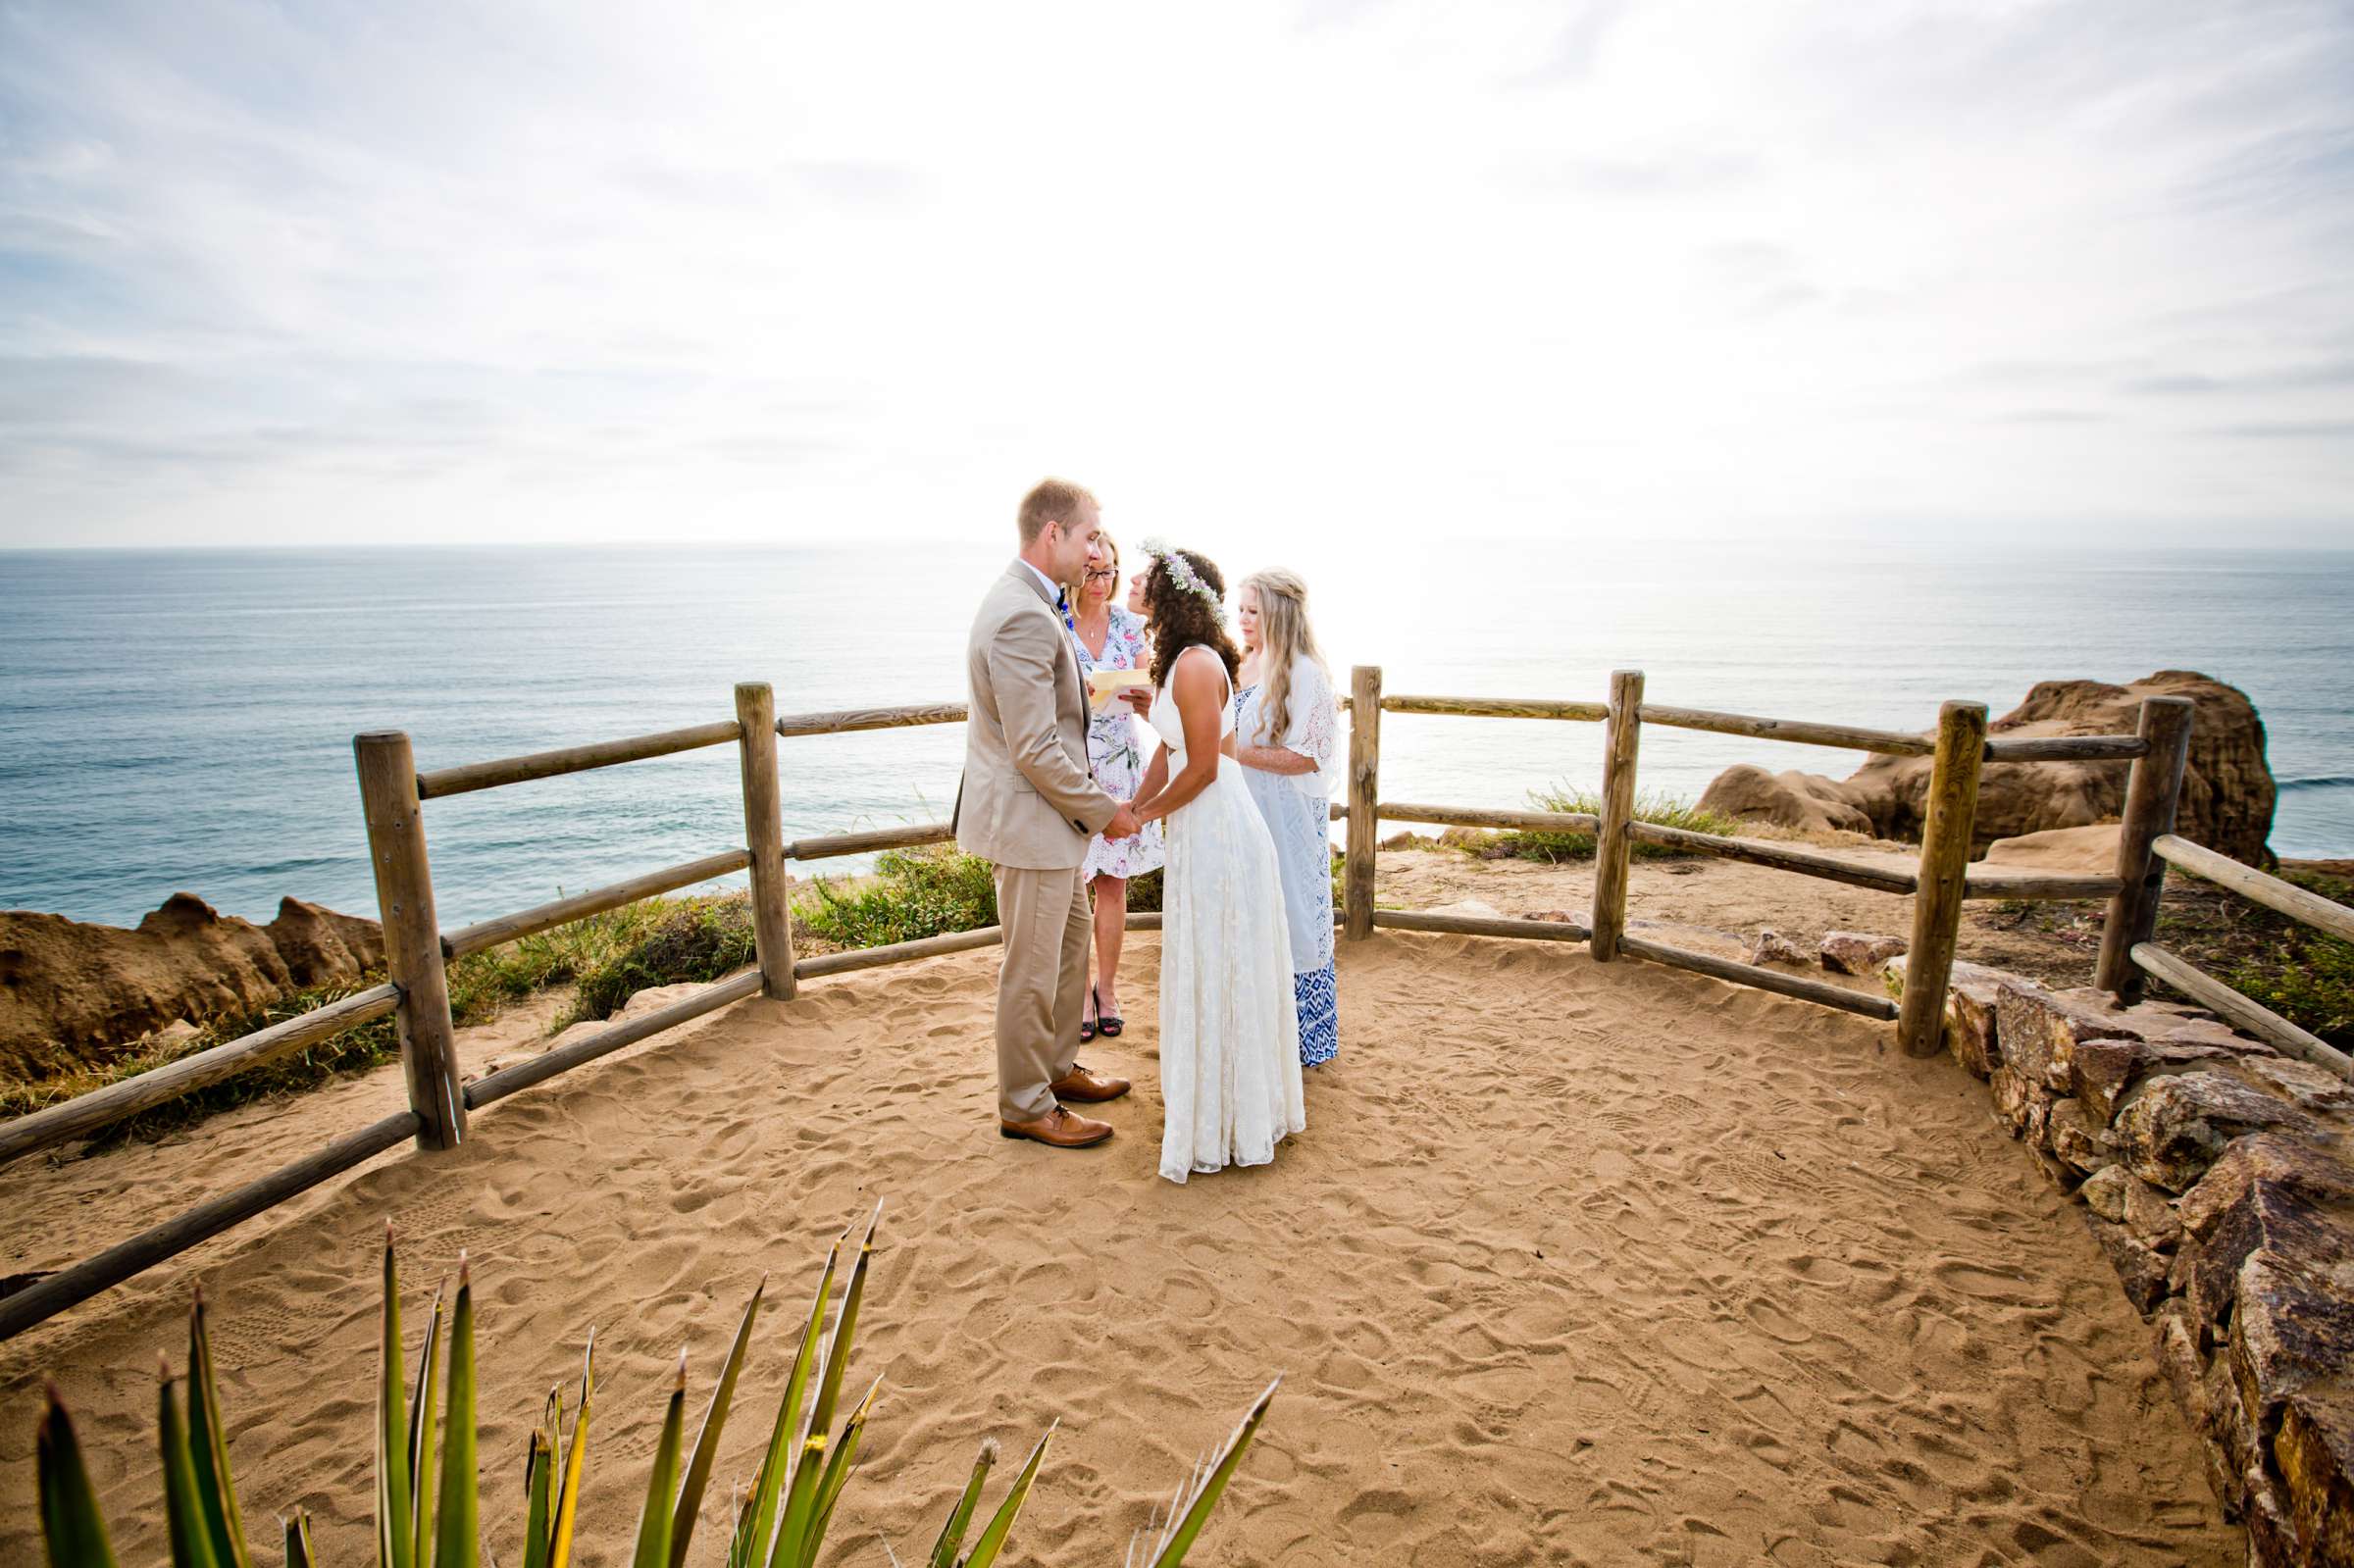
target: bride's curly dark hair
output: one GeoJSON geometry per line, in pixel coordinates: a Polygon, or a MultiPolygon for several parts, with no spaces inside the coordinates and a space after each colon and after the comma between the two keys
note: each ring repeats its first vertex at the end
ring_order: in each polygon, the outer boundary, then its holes
{"type": "MultiPolygon", "coordinates": [[[[1168,575],[1161,558],[1155,556],[1145,580],[1144,598],[1153,639],[1153,655],[1151,674],[1155,688],[1165,688],[1176,658],[1190,645],[1203,644],[1219,653],[1231,683],[1238,677],[1241,654],[1221,622],[1218,604],[1181,586],[1168,575]]],[[[1195,577],[1222,598],[1226,583],[1214,563],[1197,551],[1173,551],[1189,565],[1195,577]]]]}

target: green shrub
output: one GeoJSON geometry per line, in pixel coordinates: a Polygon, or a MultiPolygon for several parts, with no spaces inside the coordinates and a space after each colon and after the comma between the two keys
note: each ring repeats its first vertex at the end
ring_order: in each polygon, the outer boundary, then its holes
{"type": "MultiPolygon", "coordinates": [[[[2242,905],[2249,915],[2243,926],[2262,946],[2222,972],[2222,977],[2244,994],[2340,1049],[2354,1049],[2354,945],[2259,906],[2242,905]]],[[[2335,903],[2354,905],[2354,880],[2289,868],[2282,878],[2335,903]]]]}
{"type": "MultiPolygon", "coordinates": [[[[1480,851],[1486,858],[1520,858],[1552,864],[1592,859],[1597,849],[1593,833],[1516,830],[1496,835],[1480,851]]],[[[1740,826],[1735,820],[1704,810],[1683,797],[1655,791],[1637,793],[1634,803],[1634,819],[1661,826],[1720,835],[1732,835],[1740,826]]],[[[1601,815],[1601,792],[1558,784],[1529,792],[1531,806],[1540,811],[1601,815]]],[[[1681,857],[1686,851],[1636,841],[1630,846],[1633,858],[1662,859],[1681,857]]]]}
{"type": "Polygon", "coordinates": [[[813,881],[794,912],[795,927],[843,949],[878,946],[996,925],[998,914],[992,864],[943,843],[888,852],[878,857],[872,877],[844,887],[823,878],[813,881]]]}
{"type": "Polygon", "coordinates": [[[739,893],[648,901],[630,908],[641,912],[640,920],[631,923],[631,939],[612,948],[592,966],[579,973],[576,998],[564,1021],[571,1022],[608,1018],[630,995],[648,986],[714,982],[756,961],[755,937],[748,896],[739,893]]]}

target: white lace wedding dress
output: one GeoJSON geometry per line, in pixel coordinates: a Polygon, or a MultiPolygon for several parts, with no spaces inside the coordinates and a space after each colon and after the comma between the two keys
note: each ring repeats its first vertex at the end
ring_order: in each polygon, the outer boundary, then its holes
{"type": "MultiPolygon", "coordinates": [[[[1160,1072],[1166,1118],[1158,1173],[1175,1183],[1234,1165],[1269,1164],[1280,1139],[1306,1128],[1292,961],[1276,848],[1236,760],[1221,755],[1216,777],[1201,793],[1167,817],[1159,1010],[1160,1072]]],[[[1169,749],[1168,776],[1173,780],[1185,765],[1183,726],[1175,699],[1165,687],[1156,692],[1148,720],[1169,749]]],[[[1221,737],[1234,732],[1233,706],[1221,702],[1221,737]]]]}

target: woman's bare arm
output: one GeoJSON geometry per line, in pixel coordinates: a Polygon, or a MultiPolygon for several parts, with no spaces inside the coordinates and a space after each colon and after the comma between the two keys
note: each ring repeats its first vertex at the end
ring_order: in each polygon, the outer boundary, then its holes
{"type": "Polygon", "coordinates": [[[1168,775],[1168,749],[1165,742],[1157,745],[1153,756],[1142,778],[1136,796],[1136,803],[1140,804],[1149,800],[1165,785],[1168,775]]]}
{"type": "Polygon", "coordinates": [[[1295,776],[1315,773],[1318,767],[1314,760],[1287,748],[1275,746],[1242,746],[1237,753],[1238,760],[1246,766],[1274,774],[1295,776]]]}

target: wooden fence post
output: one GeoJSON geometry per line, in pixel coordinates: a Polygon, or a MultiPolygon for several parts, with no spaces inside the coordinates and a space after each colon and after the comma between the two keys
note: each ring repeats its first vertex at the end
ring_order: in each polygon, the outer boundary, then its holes
{"type": "Polygon", "coordinates": [[[468,1117],[456,1058],[447,985],[410,737],[403,732],[356,734],[354,747],[390,982],[398,989],[397,1034],[410,1104],[420,1120],[415,1142],[423,1150],[453,1149],[463,1141],[468,1117]]]}
{"type": "Polygon", "coordinates": [[[1614,961],[1624,930],[1632,840],[1631,836],[1645,678],[1641,671],[1616,671],[1612,677],[1594,886],[1590,918],[1590,950],[1596,962],[1614,961]]]}
{"type": "Polygon", "coordinates": [[[1381,668],[1361,665],[1353,668],[1348,813],[1344,870],[1343,936],[1350,940],[1368,938],[1373,930],[1375,864],[1378,812],[1378,778],[1381,668]]]}
{"type": "Polygon", "coordinates": [[[772,686],[765,683],[743,683],[735,687],[736,706],[742,733],[740,749],[746,840],[750,856],[750,895],[764,996],[789,1001],[796,993],[778,778],[776,717],[772,686]]]}
{"type": "Polygon", "coordinates": [[[1985,748],[1988,711],[1985,704],[1952,701],[1941,706],[1918,877],[1913,931],[1899,1020],[1899,1041],[1908,1056],[1928,1057],[1942,1048],[1947,990],[1958,944],[1968,868],[1972,848],[1975,807],[1985,748]]]}
{"type": "Polygon", "coordinates": [[[2167,865],[2153,850],[2154,839],[2173,832],[2186,761],[2194,709],[2191,699],[2175,696],[2146,697],[2140,707],[2137,734],[2149,744],[2147,753],[2133,762],[2128,780],[2118,848],[2118,873],[2123,885],[2108,906],[2094,983],[2125,1006],[2140,1001],[2147,978],[2131,957],[2133,945],[2153,939],[2167,865]]]}

